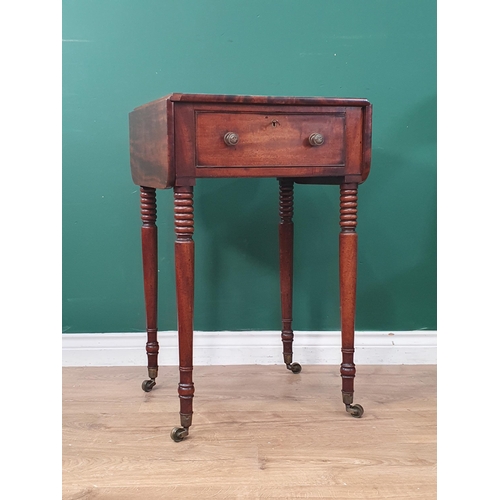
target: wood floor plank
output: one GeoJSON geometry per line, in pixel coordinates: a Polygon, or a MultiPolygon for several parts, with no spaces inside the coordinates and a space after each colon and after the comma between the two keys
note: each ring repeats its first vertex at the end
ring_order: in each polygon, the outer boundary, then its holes
{"type": "Polygon", "coordinates": [[[355,400],[365,407],[365,415],[360,419],[349,417],[341,403],[339,370],[328,366],[306,366],[301,374],[295,376],[280,366],[219,366],[195,368],[195,413],[189,439],[175,444],[169,437],[171,427],[178,425],[177,368],[161,367],[157,386],[149,394],[140,390],[146,369],[135,367],[91,368],[63,368],[63,499],[185,499],[329,498],[356,499],[436,499],[436,366],[358,366],[355,400]]]}

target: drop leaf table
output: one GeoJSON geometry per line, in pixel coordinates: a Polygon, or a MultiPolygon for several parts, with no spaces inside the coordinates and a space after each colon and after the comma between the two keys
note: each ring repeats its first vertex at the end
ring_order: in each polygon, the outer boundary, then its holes
{"type": "Polygon", "coordinates": [[[371,158],[372,105],[365,99],[318,97],[279,97],[189,94],[173,93],[134,109],[129,115],[131,171],[133,182],[140,187],[142,229],[141,227],[147,335],[146,349],[149,379],[143,382],[142,389],[147,392],[153,389],[158,373],[157,305],[158,271],[156,209],[156,189],[174,188],[175,259],[180,381],[178,387],[180,402],[180,426],[173,429],[170,435],[175,442],[187,438],[192,421],[194,387],[193,380],[194,230],[193,191],[198,178],[277,178],[279,187],[279,259],[284,363],[292,373],[301,372],[301,366],[292,360],[293,222],[294,183],[340,185],[339,275],[340,279],[341,360],[342,396],[347,412],[359,418],[364,412],[361,405],[353,403],[355,369],[354,358],[354,335],[357,269],[357,201],[358,185],[365,181],[369,173],[371,158]]]}

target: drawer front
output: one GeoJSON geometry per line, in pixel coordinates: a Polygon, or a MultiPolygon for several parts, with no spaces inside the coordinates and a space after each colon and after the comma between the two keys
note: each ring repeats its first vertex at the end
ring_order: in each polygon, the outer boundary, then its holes
{"type": "Polygon", "coordinates": [[[317,167],[344,167],[346,162],[346,150],[345,111],[336,111],[316,113],[310,112],[278,112],[268,113],[255,111],[243,112],[195,111],[195,163],[197,167],[292,167],[296,166],[317,167]],[[311,134],[320,134],[315,136],[310,140],[311,134]]]}

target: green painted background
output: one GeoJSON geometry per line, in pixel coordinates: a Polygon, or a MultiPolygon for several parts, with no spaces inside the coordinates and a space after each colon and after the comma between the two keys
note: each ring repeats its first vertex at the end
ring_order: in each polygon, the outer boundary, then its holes
{"type": "MultiPolygon", "coordinates": [[[[373,104],[373,155],[370,179],[359,188],[359,265],[357,329],[362,330],[436,330],[436,0],[315,0],[249,0],[63,0],[63,332],[126,332],[145,330],[141,275],[139,191],[130,178],[128,150],[128,114],[134,107],[173,92],[273,95],[367,97],[373,104]]],[[[280,326],[278,263],[278,196],[276,179],[228,180],[199,180],[195,189],[196,290],[195,295],[195,328],[199,330],[278,330],[280,326]]],[[[338,187],[297,186],[295,208],[295,268],[294,329],[299,330],[338,330],[338,187]]],[[[172,190],[158,191],[160,330],[176,329],[173,253],[172,190]]]]}

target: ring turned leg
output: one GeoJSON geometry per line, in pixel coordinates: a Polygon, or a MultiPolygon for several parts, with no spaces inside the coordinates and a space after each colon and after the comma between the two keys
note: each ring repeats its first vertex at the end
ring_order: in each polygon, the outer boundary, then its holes
{"type": "Polygon", "coordinates": [[[171,437],[175,442],[180,441],[187,437],[192,421],[192,407],[194,392],[194,386],[192,378],[193,366],[193,316],[194,294],[194,242],[192,238],[194,230],[193,187],[174,187],[174,212],[176,239],[175,246],[176,289],[177,299],[179,351],[179,363],[180,379],[178,390],[180,401],[180,419],[181,427],[174,428],[171,433],[171,437]]]}
{"type": "Polygon", "coordinates": [[[356,232],[357,218],[357,184],[341,184],[340,189],[340,224],[341,230],[339,238],[340,314],[341,312],[342,360],[340,370],[342,381],[342,391],[343,401],[346,406],[346,411],[355,417],[361,417],[364,411],[360,404],[353,405],[354,381],[356,371],[354,361],[354,333],[356,297],[357,263],[357,236],[356,232]]]}
{"type": "Polygon", "coordinates": [[[146,348],[148,363],[148,374],[150,378],[142,383],[142,389],[147,392],[151,391],[156,383],[155,380],[158,374],[158,358],[159,346],[157,338],[157,303],[158,281],[157,234],[156,217],[156,190],[152,188],[140,186],[141,206],[141,214],[142,226],[141,230],[144,286],[146,313],[146,317],[147,339],[146,348]]]}
{"type": "Polygon", "coordinates": [[[280,280],[282,324],[282,331],[281,335],[283,346],[283,356],[286,367],[294,373],[299,373],[302,366],[298,363],[292,363],[293,355],[292,346],[294,335],[292,328],[293,265],[293,238],[294,234],[293,215],[293,194],[294,184],[292,180],[288,179],[279,179],[279,213],[280,217],[279,232],[280,280]]]}

